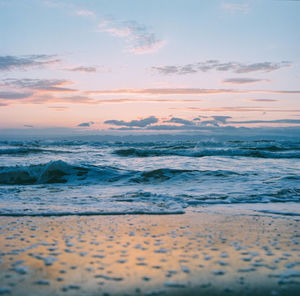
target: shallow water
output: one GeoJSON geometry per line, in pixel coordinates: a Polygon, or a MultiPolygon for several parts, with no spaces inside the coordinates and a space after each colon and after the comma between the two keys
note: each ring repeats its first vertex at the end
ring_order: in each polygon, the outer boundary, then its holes
{"type": "Polygon", "coordinates": [[[296,202],[300,202],[300,142],[296,140],[220,141],[211,140],[199,141],[114,142],[70,140],[44,140],[30,141],[0,141],[0,215],[55,215],[86,214],[121,214],[132,213],[161,214],[184,213],[187,208],[208,204],[296,202]]]}

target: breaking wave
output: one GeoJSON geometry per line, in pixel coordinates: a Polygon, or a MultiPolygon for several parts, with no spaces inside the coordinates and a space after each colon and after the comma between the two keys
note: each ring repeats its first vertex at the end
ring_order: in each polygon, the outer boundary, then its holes
{"type": "Polygon", "coordinates": [[[42,184],[65,183],[70,183],[79,182],[87,179],[87,178],[105,181],[113,181],[122,175],[116,169],[104,166],[100,167],[92,166],[79,166],[71,165],[61,160],[56,161],[52,161],[44,164],[24,166],[8,167],[0,167],[0,184],[11,185],[25,185],[42,184]]]}
{"type": "Polygon", "coordinates": [[[27,185],[42,184],[65,183],[80,184],[88,182],[92,183],[105,182],[116,182],[122,180],[132,183],[154,183],[163,182],[171,179],[180,181],[182,179],[190,180],[194,178],[207,176],[220,177],[228,177],[232,175],[239,175],[238,173],[224,170],[217,170],[213,171],[207,170],[188,170],[164,168],[146,171],[135,171],[123,170],[107,166],[98,166],[84,165],[78,166],[69,164],[61,160],[53,161],[43,164],[25,166],[5,167],[0,167],[0,184],[9,185],[27,185]]]}

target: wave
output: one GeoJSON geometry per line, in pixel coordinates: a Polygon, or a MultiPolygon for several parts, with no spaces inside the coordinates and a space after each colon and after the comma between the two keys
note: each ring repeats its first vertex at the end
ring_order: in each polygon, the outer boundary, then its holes
{"type": "Polygon", "coordinates": [[[102,198],[97,195],[95,198],[83,196],[72,197],[72,203],[67,197],[67,191],[63,190],[60,195],[56,193],[52,194],[41,195],[37,198],[33,195],[27,196],[26,201],[17,197],[10,197],[6,199],[0,208],[0,216],[35,216],[39,217],[58,216],[68,216],[125,215],[143,215],[141,214],[154,215],[184,214],[187,209],[194,211],[197,207],[201,206],[201,210],[207,211],[209,205],[227,205],[248,204],[247,209],[263,212],[270,214],[269,210],[274,208],[282,214],[292,216],[300,216],[297,206],[290,206],[292,201],[294,204],[300,202],[300,189],[286,189],[270,194],[266,192],[253,195],[246,195],[241,194],[237,195],[216,193],[196,194],[179,194],[159,193],[151,191],[137,190],[121,192],[114,195],[109,194],[102,198]],[[262,204],[268,204],[267,206],[262,206],[262,204]],[[274,204],[270,208],[270,204],[274,204]],[[287,212],[286,208],[290,209],[287,212]],[[10,205],[8,208],[6,204],[10,205]],[[251,204],[257,204],[252,206],[251,204]]]}
{"type": "Polygon", "coordinates": [[[0,149],[0,156],[3,155],[23,155],[39,153],[72,153],[68,151],[57,150],[45,149],[41,148],[25,147],[20,147],[18,148],[8,148],[0,149]]]}
{"type": "Polygon", "coordinates": [[[223,177],[225,178],[234,175],[240,175],[237,173],[232,171],[220,170],[185,170],[179,169],[163,168],[146,171],[123,170],[107,166],[99,166],[85,165],[77,166],[69,164],[61,160],[53,161],[43,164],[25,166],[5,167],[0,167],[0,184],[5,185],[23,185],[46,184],[61,183],[84,184],[87,182],[91,183],[108,182],[117,182],[121,180],[128,183],[158,183],[170,180],[193,180],[193,179],[207,176],[218,177],[223,177]]]}
{"type": "Polygon", "coordinates": [[[121,176],[119,170],[106,166],[99,167],[93,166],[77,166],[71,165],[61,160],[56,161],[52,161],[44,164],[24,166],[8,167],[0,167],[0,184],[11,185],[28,185],[41,184],[64,183],[71,183],[83,181],[89,179],[95,179],[105,181],[113,181],[121,176]]]}
{"type": "MultiPolygon", "coordinates": [[[[198,149],[200,148],[175,145],[173,146],[167,146],[159,147],[157,146],[150,149],[136,148],[132,148],[118,149],[113,151],[113,154],[123,157],[152,157],[173,156],[194,157],[217,156],[237,156],[263,158],[300,158],[300,149],[274,146],[262,147],[223,148],[198,149]]],[[[32,147],[19,147],[17,148],[8,148],[0,149],[0,155],[21,156],[26,156],[30,154],[55,153],[53,154],[69,153],[69,154],[78,152],[79,151],[49,149],[32,147]]]]}
{"type": "Polygon", "coordinates": [[[79,146],[83,145],[100,146],[128,146],[133,145],[139,147],[163,147],[168,148],[168,147],[189,148],[201,145],[204,147],[218,147],[223,146],[240,147],[244,146],[245,147],[262,147],[275,146],[283,148],[292,148],[292,147],[300,149],[300,142],[297,138],[286,140],[278,138],[267,140],[256,140],[252,139],[246,140],[233,140],[219,139],[212,137],[209,139],[205,139],[199,136],[199,137],[187,140],[173,139],[164,140],[160,139],[151,140],[146,137],[142,137],[142,139],[126,137],[125,138],[119,137],[119,140],[115,139],[115,140],[107,138],[106,137],[97,139],[90,138],[80,139],[62,139],[56,138],[50,139],[4,140],[0,140],[0,145],[25,147],[30,146],[36,147],[45,146],[79,146]]]}
{"type": "Polygon", "coordinates": [[[189,206],[193,206],[209,204],[240,204],[249,203],[247,204],[254,203],[281,203],[296,202],[300,202],[300,189],[294,188],[286,188],[276,191],[278,192],[255,194],[244,195],[224,194],[209,194],[197,197],[198,196],[188,198],[187,197],[185,201],[189,206]]]}
{"type": "Polygon", "coordinates": [[[44,151],[44,149],[34,148],[7,148],[5,149],[0,149],[0,155],[10,155],[23,154],[21,155],[32,153],[40,153],[44,151]]]}
{"type": "Polygon", "coordinates": [[[13,217],[49,217],[54,216],[58,217],[65,216],[96,216],[119,215],[166,215],[183,214],[186,212],[182,209],[172,210],[152,210],[150,209],[140,210],[133,210],[111,211],[100,211],[102,210],[96,211],[62,211],[60,212],[54,211],[38,212],[40,211],[28,213],[22,211],[18,211],[4,212],[0,211],[0,216],[13,217]]]}
{"type": "Polygon", "coordinates": [[[300,152],[296,150],[291,149],[287,149],[288,152],[283,152],[284,150],[278,150],[281,148],[270,147],[266,148],[250,148],[228,149],[205,149],[181,150],[147,149],[130,148],[124,149],[118,149],[112,152],[115,154],[122,157],[151,157],[174,156],[196,157],[215,156],[235,156],[263,158],[300,158],[300,152]],[[281,152],[276,152],[278,151],[283,151],[281,152]]]}
{"type": "Polygon", "coordinates": [[[241,147],[241,149],[256,151],[266,151],[275,152],[292,151],[290,150],[299,151],[300,149],[300,147],[294,146],[289,147],[274,145],[267,145],[269,146],[246,147],[241,147]]]}
{"type": "Polygon", "coordinates": [[[177,178],[179,180],[190,180],[193,176],[194,178],[201,177],[209,176],[218,177],[228,177],[232,175],[240,175],[237,173],[232,171],[220,170],[210,171],[212,170],[188,170],[176,169],[163,168],[142,172],[130,180],[137,183],[152,183],[163,182],[171,179],[173,180],[177,178]]]}

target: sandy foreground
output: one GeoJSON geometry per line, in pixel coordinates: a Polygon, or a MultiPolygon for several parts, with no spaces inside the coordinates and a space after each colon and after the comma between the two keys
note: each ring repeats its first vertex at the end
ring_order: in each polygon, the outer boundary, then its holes
{"type": "Polygon", "coordinates": [[[41,217],[0,217],[0,295],[300,295],[300,236],[299,217],[270,214],[257,214],[230,209],[222,210],[218,207],[201,207],[180,215],[135,215],[93,216],[41,217]]]}

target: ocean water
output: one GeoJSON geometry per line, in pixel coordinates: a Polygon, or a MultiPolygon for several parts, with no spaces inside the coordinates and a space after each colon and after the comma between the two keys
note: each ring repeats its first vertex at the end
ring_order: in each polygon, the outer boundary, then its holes
{"type": "Polygon", "coordinates": [[[183,213],[189,208],[210,204],[273,203],[300,202],[300,140],[240,140],[234,141],[226,140],[156,141],[134,141],[70,140],[56,139],[48,140],[0,141],[0,215],[5,216],[31,215],[36,216],[57,215],[130,214],[170,214],[183,213]]]}

